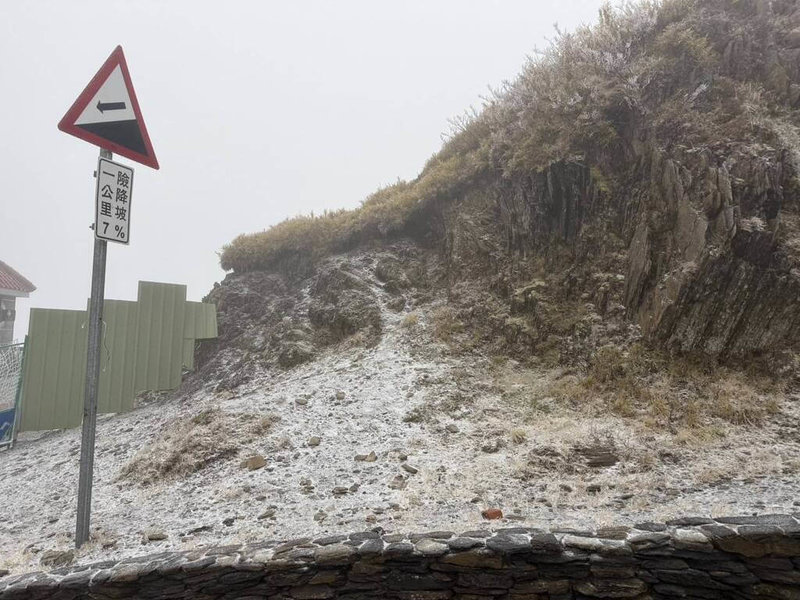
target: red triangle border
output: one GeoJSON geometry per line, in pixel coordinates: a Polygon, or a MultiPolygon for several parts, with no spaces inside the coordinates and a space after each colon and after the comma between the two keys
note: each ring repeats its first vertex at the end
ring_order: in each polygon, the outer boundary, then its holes
{"type": "Polygon", "coordinates": [[[153,168],[157,170],[159,166],[138,102],[121,45],[117,46],[58,124],[59,130],[119,155],[153,168]],[[88,104],[113,71],[119,64],[132,105],[135,118],[140,130],[147,154],[142,154],[80,128],[74,124],[88,104]]]}

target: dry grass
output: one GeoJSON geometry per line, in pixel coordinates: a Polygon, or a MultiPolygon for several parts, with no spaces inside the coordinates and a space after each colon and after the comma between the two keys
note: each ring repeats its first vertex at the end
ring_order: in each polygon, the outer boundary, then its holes
{"type": "MultiPolygon", "coordinates": [[[[217,409],[207,409],[191,417],[181,417],[165,425],[157,438],[150,444],[140,449],[128,463],[120,470],[119,479],[132,481],[146,486],[159,481],[183,478],[213,463],[235,456],[238,451],[238,446],[233,440],[237,439],[236,428],[236,418],[217,409]]],[[[258,422],[258,427],[263,428],[262,422],[258,422]]]]}
{"type": "Polygon", "coordinates": [[[410,329],[416,327],[419,323],[419,315],[416,313],[408,313],[403,319],[401,323],[401,327],[405,329],[410,329]]]}
{"type": "Polygon", "coordinates": [[[521,428],[512,428],[510,435],[511,439],[514,444],[521,444],[527,441],[528,438],[526,430],[521,428]]]}
{"type": "Polygon", "coordinates": [[[464,324],[458,318],[454,309],[449,306],[444,306],[434,310],[432,316],[433,329],[435,337],[444,342],[451,342],[454,336],[464,331],[464,324]]]}
{"type": "Polygon", "coordinates": [[[239,236],[223,248],[220,258],[221,268],[238,272],[257,270],[278,269],[289,272],[302,271],[309,268],[318,258],[352,247],[367,240],[390,236],[404,230],[414,213],[426,203],[451,193],[461,186],[468,184],[485,165],[471,156],[455,155],[431,165],[412,183],[400,182],[379,190],[367,198],[358,209],[327,212],[320,216],[300,216],[286,220],[262,232],[239,236]]]}
{"type": "Polygon", "coordinates": [[[255,421],[251,427],[251,432],[256,435],[262,435],[270,431],[276,423],[281,421],[281,416],[273,413],[268,414],[260,417],[256,417],[255,421]]]}
{"type": "Polygon", "coordinates": [[[697,429],[712,426],[717,421],[738,425],[761,426],[767,418],[780,412],[780,403],[785,391],[783,383],[769,376],[714,365],[690,358],[668,357],[637,345],[628,350],[612,347],[603,347],[593,357],[586,377],[573,380],[570,388],[560,385],[557,390],[575,405],[584,404],[588,401],[598,402],[613,413],[625,417],[639,417],[652,427],[675,431],[681,428],[697,429]]]}
{"type": "Polygon", "coordinates": [[[693,439],[715,439],[723,436],[726,425],[760,427],[779,412],[786,393],[785,383],[771,376],[703,363],[689,358],[668,357],[635,344],[627,350],[607,345],[594,354],[587,371],[533,370],[517,366],[499,365],[495,368],[495,381],[505,400],[513,405],[527,410],[531,416],[551,413],[555,411],[577,411],[590,418],[608,414],[633,419],[652,430],[662,430],[676,436],[682,431],[691,431],[693,439]]]}
{"type": "Polygon", "coordinates": [[[751,69],[742,81],[725,75],[723,53],[734,31],[747,36],[754,56],[766,55],[765,41],[782,37],[778,20],[759,17],[752,1],[706,0],[645,0],[601,9],[598,24],[568,33],[558,32],[551,46],[530,60],[517,79],[491,95],[482,109],[455,119],[441,151],[428,161],[419,177],[410,182],[400,182],[377,191],[358,208],[292,218],[262,232],[239,236],[223,248],[220,259],[223,269],[239,271],[277,269],[289,272],[307,269],[318,258],[368,241],[405,233],[436,200],[448,200],[486,173],[523,174],[577,155],[598,168],[624,153],[626,128],[647,116],[663,145],[723,144],[728,140],[779,143],[797,136],[797,128],[785,104],[791,82],[784,71],[751,69]],[[779,124],[781,111],[790,116],[779,124]]]}

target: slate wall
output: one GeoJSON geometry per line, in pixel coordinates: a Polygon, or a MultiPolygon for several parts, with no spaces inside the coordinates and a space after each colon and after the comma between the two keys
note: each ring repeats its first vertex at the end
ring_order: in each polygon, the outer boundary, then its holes
{"type": "Polygon", "coordinates": [[[465,599],[552,600],[608,598],[647,599],[800,599],[800,514],[710,519],[690,518],[663,523],[642,523],[633,528],[614,527],[593,531],[547,531],[529,528],[469,531],[458,535],[451,532],[382,535],[373,531],[319,538],[209,548],[161,554],[0,578],[0,599],[147,598],[280,598],[302,600],[335,598],[425,600],[465,599]]]}

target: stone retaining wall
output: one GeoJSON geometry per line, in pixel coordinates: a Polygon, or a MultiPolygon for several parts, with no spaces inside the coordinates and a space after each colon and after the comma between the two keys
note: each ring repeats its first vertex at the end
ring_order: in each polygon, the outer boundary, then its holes
{"type": "Polygon", "coordinates": [[[352,600],[386,598],[413,600],[465,599],[554,600],[601,598],[660,599],[686,598],[709,599],[800,599],[800,514],[710,519],[689,517],[664,524],[650,523],[590,531],[548,531],[520,527],[494,530],[385,535],[373,531],[309,539],[207,548],[154,555],[0,578],[0,599],[149,598],[282,598],[300,600],[347,598],[352,600]]]}

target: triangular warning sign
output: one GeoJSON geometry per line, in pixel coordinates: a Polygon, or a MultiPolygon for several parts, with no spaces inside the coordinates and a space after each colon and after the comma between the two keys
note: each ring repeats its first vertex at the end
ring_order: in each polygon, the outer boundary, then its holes
{"type": "Polygon", "coordinates": [[[121,46],[117,46],[91,81],[58,124],[58,129],[110,151],[156,169],[159,167],[138,103],[121,46]]]}

